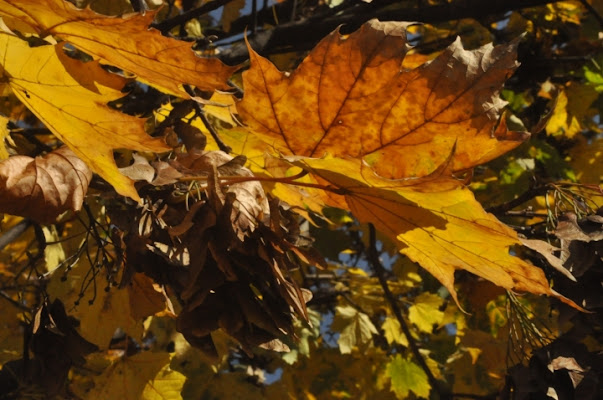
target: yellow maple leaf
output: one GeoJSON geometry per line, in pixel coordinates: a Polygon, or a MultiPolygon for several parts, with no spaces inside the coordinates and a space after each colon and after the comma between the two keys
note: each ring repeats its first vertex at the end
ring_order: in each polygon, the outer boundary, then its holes
{"type": "Polygon", "coordinates": [[[336,31],[321,41],[290,76],[279,71],[273,64],[250,49],[251,67],[244,74],[245,95],[238,109],[246,124],[271,147],[282,153],[321,158],[326,152],[337,157],[364,157],[382,177],[395,178],[427,175],[447,160],[453,150],[452,170],[464,170],[497,157],[520,144],[526,135],[507,131],[504,119],[499,122],[499,114],[506,103],[499,98],[498,91],[507,77],[516,68],[515,53],[517,41],[508,46],[485,46],[473,51],[464,50],[458,39],[432,61],[412,70],[399,68],[409,48],[403,23],[371,20],[358,31],[344,38],[336,31]]]}
{"type": "Polygon", "coordinates": [[[0,78],[8,80],[10,87],[17,97],[60,139],[95,172],[114,186],[118,193],[138,200],[139,198],[131,180],[120,173],[113,158],[113,149],[126,148],[141,151],[161,152],[170,149],[160,140],[149,137],[144,130],[144,120],[124,114],[107,106],[108,102],[124,96],[120,91],[127,81],[123,78],[105,71],[97,62],[84,63],[69,57],[65,54],[61,45],[36,47],[30,48],[28,43],[10,34],[0,33],[0,78]]]}
{"type": "Polygon", "coordinates": [[[483,209],[472,193],[457,181],[445,176],[431,175],[423,178],[402,180],[389,180],[379,177],[367,168],[363,168],[360,160],[298,158],[294,162],[327,182],[326,189],[345,199],[349,208],[359,221],[374,224],[377,229],[398,243],[401,252],[430,272],[445,286],[456,300],[456,292],[454,288],[454,272],[458,269],[466,270],[484,278],[504,288],[557,296],[563,301],[577,307],[574,303],[550,289],[548,282],[542,270],[508,253],[511,246],[520,244],[516,233],[483,209]]]}
{"type": "Polygon", "coordinates": [[[0,160],[6,160],[9,156],[8,152],[6,148],[5,140],[9,137],[10,133],[7,126],[9,119],[1,115],[0,116],[0,160]]]}
{"type": "Polygon", "coordinates": [[[141,338],[143,333],[142,319],[133,319],[129,292],[126,290],[113,288],[107,291],[102,289],[109,287],[106,277],[101,272],[95,279],[95,285],[89,290],[85,290],[83,298],[78,297],[81,289],[87,285],[89,279],[85,273],[93,268],[83,257],[79,266],[70,271],[69,281],[61,282],[59,274],[55,274],[49,286],[49,293],[52,298],[60,298],[65,304],[67,313],[80,321],[79,332],[84,339],[96,345],[101,349],[107,349],[115,332],[119,328],[123,329],[129,336],[137,340],[141,338]]]}
{"type": "Polygon", "coordinates": [[[143,352],[130,357],[124,356],[117,359],[107,368],[103,372],[98,378],[94,379],[94,387],[89,392],[80,394],[85,399],[112,399],[135,400],[144,399],[148,400],[163,399],[181,399],[181,393],[186,377],[180,373],[169,368],[170,358],[170,353],[161,353],[143,352]]]}
{"type": "Polygon", "coordinates": [[[103,16],[89,9],[78,9],[70,3],[63,0],[42,0],[33,2],[28,0],[0,0],[0,14],[11,28],[15,26],[14,21],[27,24],[41,36],[54,35],[68,42],[87,53],[105,62],[136,74],[139,80],[166,92],[179,96],[186,96],[180,85],[189,84],[205,90],[228,89],[226,81],[236,68],[227,66],[217,59],[197,57],[191,49],[192,44],[162,36],[159,31],[148,28],[154,17],[156,12],[148,12],[144,15],[132,14],[116,17],[103,16]]]}
{"type": "Polygon", "coordinates": [[[319,185],[304,185],[314,188],[324,187],[322,200],[331,206],[348,208],[360,222],[370,223],[397,243],[400,251],[429,271],[447,288],[455,299],[454,272],[458,269],[467,270],[505,288],[554,295],[542,270],[510,254],[510,246],[519,244],[516,233],[484,210],[468,189],[451,177],[454,172],[468,169],[499,156],[520,144],[528,136],[515,132],[509,132],[500,113],[505,104],[498,96],[498,90],[516,67],[516,41],[506,46],[487,45],[472,51],[465,50],[457,40],[430,62],[409,71],[399,68],[408,50],[404,23],[371,20],[356,32],[344,38],[336,31],[322,41],[291,75],[280,73],[270,62],[251,50],[251,69],[244,73],[245,95],[238,108],[249,128],[266,142],[266,150],[292,156],[286,158],[313,174],[319,185]]]}

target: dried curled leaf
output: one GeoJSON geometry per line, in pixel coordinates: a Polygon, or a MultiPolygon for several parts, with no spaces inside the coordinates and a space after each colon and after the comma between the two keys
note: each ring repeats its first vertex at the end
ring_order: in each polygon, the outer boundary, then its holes
{"type": "Polygon", "coordinates": [[[38,33],[55,35],[96,58],[127,71],[136,73],[138,79],[168,93],[180,96],[187,96],[180,87],[186,83],[205,90],[228,89],[226,81],[236,68],[227,66],[217,59],[197,57],[191,49],[192,44],[162,36],[159,31],[148,28],[156,13],[151,11],[144,15],[132,14],[116,17],[103,16],[89,9],[80,10],[70,3],[63,0],[45,0],[32,2],[28,0],[0,0],[0,15],[8,18],[7,25],[12,26],[14,20],[27,24],[38,33]]]}
{"type": "Polygon", "coordinates": [[[33,158],[25,156],[14,156],[0,163],[0,212],[24,216],[43,223],[53,223],[59,215],[68,210],[76,211],[80,210],[92,176],[92,172],[83,161],[76,156],[69,148],[64,147],[50,153],[45,156],[33,158]]]}
{"type": "Polygon", "coordinates": [[[244,73],[245,95],[238,109],[246,124],[273,149],[288,155],[322,157],[327,153],[336,157],[365,158],[382,177],[395,178],[427,175],[443,164],[454,150],[451,162],[453,171],[464,170],[493,159],[519,145],[528,136],[507,130],[503,119],[499,121],[499,114],[506,103],[498,97],[498,92],[504,81],[518,65],[515,59],[518,42],[496,47],[488,45],[472,51],[464,50],[459,39],[433,60],[413,70],[401,70],[400,66],[409,48],[404,23],[371,20],[346,38],[335,31],[321,41],[291,75],[279,72],[273,64],[250,49],[252,67],[244,73]]]}
{"type": "MultiPolygon", "coordinates": [[[[244,166],[245,157],[231,157],[220,151],[203,152],[194,150],[184,154],[177,154],[170,166],[163,165],[159,172],[170,170],[196,182],[204,190],[191,192],[188,183],[171,180],[172,186],[157,187],[145,193],[146,205],[126,215],[133,217],[131,232],[125,240],[127,266],[125,271],[142,271],[158,283],[169,285],[182,303],[182,309],[177,316],[177,327],[189,342],[209,355],[217,355],[211,334],[214,330],[221,329],[239,341],[245,350],[260,347],[276,351],[287,351],[288,347],[279,340],[287,335],[294,335],[294,315],[308,321],[306,303],[311,297],[310,293],[300,288],[288,271],[299,267],[297,259],[310,263],[323,263],[314,253],[300,246],[300,230],[296,214],[281,207],[276,200],[269,203],[260,183],[253,179],[253,173],[244,166]],[[163,196],[166,190],[172,193],[187,193],[180,199],[166,201],[163,196]],[[180,262],[169,254],[187,255],[187,262],[180,262]]],[[[129,272],[123,275],[135,276],[129,272]]]]}

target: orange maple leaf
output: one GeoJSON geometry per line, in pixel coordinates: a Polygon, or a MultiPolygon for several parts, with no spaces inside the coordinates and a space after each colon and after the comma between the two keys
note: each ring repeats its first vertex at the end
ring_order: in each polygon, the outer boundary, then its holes
{"type": "Polygon", "coordinates": [[[279,152],[318,158],[328,153],[334,156],[364,157],[382,177],[395,178],[428,175],[446,160],[455,147],[451,168],[456,171],[470,168],[493,159],[519,145],[527,136],[521,133],[507,131],[504,120],[499,120],[499,113],[506,103],[497,96],[504,81],[516,68],[515,53],[517,41],[507,46],[487,46],[471,51],[464,50],[459,39],[432,61],[412,70],[402,70],[401,65],[408,48],[404,23],[371,20],[349,37],[343,37],[336,31],[321,41],[291,75],[282,73],[268,60],[261,57],[250,48],[251,68],[244,73],[245,96],[237,108],[251,130],[279,152]]]}
{"type": "Polygon", "coordinates": [[[483,210],[470,191],[452,177],[454,172],[468,169],[501,155],[520,144],[528,135],[508,131],[500,113],[505,104],[497,94],[507,76],[516,68],[515,53],[517,41],[507,46],[487,46],[471,51],[465,51],[457,40],[433,60],[411,70],[401,70],[402,61],[408,49],[405,36],[405,23],[373,21],[347,37],[341,37],[337,31],[324,39],[291,75],[280,73],[270,62],[251,50],[251,67],[244,75],[245,95],[238,108],[251,132],[266,142],[266,149],[297,156],[288,158],[295,165],[309,171],[319,184],[309,185],[314,189],[324,186],[323,202],[338,207],[345,205],[362,222],[371,223],[398,244],[400,251],[429,271],[447,288],[455,299],[454,273],[458,268],[470,271],[505,288],[559,296],[549,286],[543,271],[509,253],[509,247],[520,243],[514,231],[483,210]]]}
{"type": "Polygon", "coordinates": [[[0,14],[10,28],[18,30],[25,23],[42,37],[49,35],[55,35],[96,58],[122,69],[136,74],[139,80],[168,93],[180,96],[186,96],[180,85],[189,84],[204,90],[227,89],[226,81],[237,67],[227,66],[215,58],[201,58],[196,56],[191,48],[193,44],[162,36],[158,30],[148,28],[154,18],[155,12],[148,12],[144,15],[132,14],[119,17],[111,17],[100,15],[89,9],[78,9],[72,4],[63,0],[41,0],[33,2],[28,0],[0,0],[0,14]]]}

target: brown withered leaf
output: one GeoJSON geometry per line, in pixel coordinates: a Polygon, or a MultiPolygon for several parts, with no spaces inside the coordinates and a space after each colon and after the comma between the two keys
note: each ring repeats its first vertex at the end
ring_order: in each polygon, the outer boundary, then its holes
{"type": "Polygon", "coordinates": [[[543,256],[548,262],[552,267],[572,281],[576,282],[576,278],[563,266],[563,261],[558,257],[553,254],[561,249],[554,246],[544,241],[535,239],[530,239],[520,238],[521,243],[525,246],[537,252],[543,256]]]}
{"type": "Polygon", "coordinates": [[[228,192],[234,195],[231,218],[234,224],[238,227],[237,234],[241,239],[249,232],[253,231],[260,221],[269,216],[270,208],[262,186],[258,181],[235,182],[224,188],[219,184],[220,176],[253,177],[253,173],[243,166],[246,158],[239,156],[234,158],[221,151],[215,151],[205,152],[193,151],[179,157],[174,161],[173,165],[182,172],[194,175],[208,175],[208,186],[212,187],[213,198],[220,201],[224,205],[226,198],[224,197],[228,192]]]}
{"type": "Polygon", "coordinates": [[[44,156],[33,158],[25,156],[14,156],[0,163],[0,212],[24,216],[43,223],[53,223],[59,215],[68,210],[76,211],[80,210],[93,173],[81,159],[65,146],[44,156]]]}
{"type": "Polygon", "coordinates": [[[119,169],[120,173],[135,181],[145,181],[149,183],[153,182],[155,175],[155,169],[151,166],[146,158],[142,156],[137,154],[132,155],[134,162],[133,164],[119,169]]]}
{"type": "Polygon", "coordinates": [[[397,178],[428,175],[443,164],[454,150],[451,162],[453,171],[465,170],[493,159],[519,145],[528,136],[515,132],[509,132],[500,114],[506,103],[497,95],[504,81],[517,67],[516,56],[517,40],[508,45],[497,46],[487,45],[475,50],[464,50],[459,38],[432,61],[412,70],[399,68],[409,48],[404,23],[372,20],[345,38],[335,31],[320,42],[291,75],[279,72],[273,64],[250,49],[251,67],[244,75],[245,96],[237,107],[246,124],[267,143],[267,151],[311,157],[325,156],[364,158],[382,177],[397,178]]]}

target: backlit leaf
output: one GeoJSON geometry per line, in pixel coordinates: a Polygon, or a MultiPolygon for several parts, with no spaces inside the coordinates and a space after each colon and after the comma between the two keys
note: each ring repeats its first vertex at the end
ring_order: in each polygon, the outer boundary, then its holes
{"type": "Polygon", "coordinates": [[[387,364],[386,371],[387,376],[391,379],[391,389],[396,395],[398,399],[407,399],[411,390],[416,396],[428,399],[431,387],[426,374],[420,367],[413,362],[404,358],[400,354],[396,354],[396,356],[387,364]]]}
{"type": "MultiPolygon", "coordinates": [[[[226,81],[236,68],[226,66],[216,58],[198,58],[192,50],[190,42],[180,41],[162,36],[159,31],[148,28],[154,17],[154,11],[143,14],[131,14],[118,17],[109,17],[98,14],[89,9],[80,10],[65,0],[44,0],[33,2],[26,0],[0,0],[0,14],[30,25],[39,35],[48,34],[55,35],[87,53],[124,70],[135,73],[140,80],[173,95],[186,96],[180,86],[188,83],[204,90],[227,89],[226,81]]],[[[6,22],[11,26],[10,20],[6,22]]]]}
{"type": "Polygon", "coordinates": [[[116,330],[120,328],[135,340],[141,338],[143,331],[142,319],[136,319],[131,306],[131,295],[136,293],[126,289],[113,288],[106,290],[109,286],[104,273],[100,273],[95,279],[94,285],[89,285],[89,290],[84,291],[84,296],[80,298],[79,294],[81,287],[85,287],[88,278],[86,274],[91,265],[86,263],[84,257],[78,266],[69,273],[69,280],[65,282],[60,281],[60,274],[55,273],[48,289],[49,295],[53,298],[61,298],[66,306],[67,313],[80,321],[79,332],[83,338],[96,345],[101,349],[107,349],[116,330]]]}
{"type": "Polygon", "coordinates": [[[1,115],[0,116],[0,160],[4,160],[8,158],[9,157],[8,150],[7,152],[5,141],[9,134],[10,133],[7,126],[9,119],[1,115]]]}
{"type": "Polygon", "coordinates": [[[113,159],[113,149],[126,148],[135,150],[161,152],[169,149],[162,141],[149,137],[143,129],[144,120],[124,114],[107,106],[108,102],[124,96],[120,91],[126,82],[123,78],[105,71],[97,62],[84,63],[69,57],[65,54],[61,45],[30,48],[27,42],[6,33],[0,33],[0,65],[4,77],[17,97],[58,137],[95,172],[114,186],[118,193],[135,199],[139,198],[131,180],[120,173],[113,159]]]}
{"type": "Polygon", "coordinates": [[[434,325],[440,324],[444,316],[444,312],[439,310],[439,309],[443,303],[443,299],[438,295],[430,293],[423,293],[414,299],[413,304],[408,311],[408,319],[422,331],[428,333],[432,332],[434,325]]]}
{"type": "MultiPolygon", "coordinates": [[[[353,214],[362,222],[373,223],[377,229],[399,243],[400,251],[434,275],[449,291],[455,299],[454,274],[455,269],[463,269],[482,277],[504,288],[558,296],[550,287],[543,271],[521,259],[509,254],[509,246],[519,244],[517,234],[490,214],[486,213],[470,191],[455,181],[444,177],[430,176],[421,179],[399,180],[388,180],[378,177],[356,160],[298,158],[296,164],[304,167],[314,175],[326,181],[325,187],[331,186],[348,205],[353,214]]],[[[560,296],[561,301],[572,302],[560,296]]]]}
{"type": "Polygon", "coordinates": [[[336,314],[332,328],[336,330],[341,330],[340,336],[337,341],[341,354],[347,354],[351,353],[354,347],[370,346],[372,343],[372,335],[379,333],[368,316],[351,306],[336,307],[336,314]]]}
{"type": "Polygon", "coordinates": [[[498,97],[498,90],[517,65],[515,58],[516,42],[508,46],[486,46],[470,51],[464,50],[459,39],[432,61],[412,70],[401,70],[400,66],[408,49],[404,23],[371,20],[356,32],[344,38],[336,31],[324,39],[291,75],[285,75],[251,49],[251,68],[244,73],[245,96],[238,109],[246,124],[267,143],[270,148],[285,154],[314,157],[321,157],[327,153],[337,157],[364,157],[382,177],[396,178],[427,175],[446,161],[452,152],[452,170],[463,170],[495,158],[520,144],[525,137],[515,132],[508,132],[503,119],[497,124],[499,113],[506,103],[498,97]]]}
{"type": "Polygon", "coordinates": [[[183,375],[169,369],[170,354],[166,353],[143,352],[130,357],[125,356],[118,359],[110,366],[104,370],[101,376],[96,379],[94,388],[86,394],[86,399],[117,399],[130,400],[151,399],[155,400],[164,399],[181,399],[180,392],[185,380],[183,375]]]}
{"type": "Polygon", "coordinates": [[[395,343],[400,344],[406,347],[408,346],[408,340],[404,334],[401,330],[401,326],[397,319],[391,317],[387,317],[381,327],[384,333],[384,335],[389,345],[390,344],[395,343]]]}

